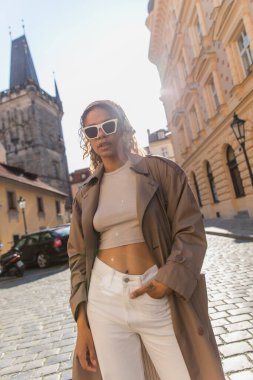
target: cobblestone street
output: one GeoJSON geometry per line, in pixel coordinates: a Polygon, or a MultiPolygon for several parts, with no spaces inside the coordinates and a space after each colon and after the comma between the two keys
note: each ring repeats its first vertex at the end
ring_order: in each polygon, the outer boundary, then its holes
{"type": "MultiPolygon", "coordinates": [[[[71,380],[71,355],[74,347],[75,335],[75,326],[68,303],[69,293],[69,271],[66,265],[41,270],[33,269],[26,272],[24,278],[20,279],[12,278],[0,280],[0,302],[1,307],[0,320],[0,379],[5,380],[9,379],[26,380],[71,380]]],[[[253,380],[253,374],[253,242],[237,241],[231,238],[208,235],[209,246],[204,268],[206,273],[209,292],[209,301],[210,315],[219,347],[227,380],[253,380]]]]}

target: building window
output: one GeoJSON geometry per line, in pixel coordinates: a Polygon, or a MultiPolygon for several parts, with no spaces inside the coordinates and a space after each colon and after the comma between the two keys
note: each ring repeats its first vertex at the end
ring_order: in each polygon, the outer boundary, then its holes
{"type": "Polygon", "coordinates": [[[250,71],[250,66],[251,66],[253,62],[251,53],[249,39],[247,34],[245,28],[243,28],[237,41],[238,46],[242,62],[246,76],[250,71]]]}
{"type": "Polygon", "coordinates": [[[199,21],[199,18],[197,18],[195,26],[196,30],[196,33],[199,43],[201,42],[203,35],[202,29],[199,21]]]}
{"type": "Polygon", "coordinates": [[[197,196],[198,202],[200,207],[202,207],[202,202],[199,188],[195,173],[192,173],[193,180],[195,189],[197,196]]]}
{"type": "Polygon", "coordinates": [[[227,151],[227,163],[232,181],[235,194],[237,198],[245,195],[243,186],[235,155],[233,150],[231,146],[228,146],[227,151]]]}
{"type": "Polygon", "coordinates": [[[62,214],[61,213],[60,201],[57,200],[55,201],[56,213],[58,215],[62,214]]]}
{"type": "Polygon", "coordinates": [[[37,207],[38,213],[44,213],[44,205],[42,197],[37,197],[37,207]]]}
{"type": "Polygon", "coordinates": [[[13,210],[17,210],[17,207],[16,196],[15,192],[9,191],[7,191],[7,197],[8,209],[9,211],[13,210]]]}
{"type": "Polygon", "coordinates": [[[219,106],[219,101],[216,89],[213,78],[211,75],[211,79],[210,77],[208,84],[209,82],[209,86],[212,99],[214,106],[214,107],[216,110],[219,106]]]}
{"type": "Polygon", "coordinates": [[[198,117],[195,106],[193,106],[190,111],[190,116],[192,127],[193,127],[194,135],[197,135],[200,130],[200,126],[199,122],[198,117]]]}
{"type": "Polygon", "coordinates": [[[164,139],[165,137],[165,132],[163,131],[159,131],[157,134],[158,140],[164,139]]]}
{"type": "Polygon", "coordinates": [[[188,75],[185,61],[183,57],[181,59],[181,66],[184,80],[186,80],[186,79],[188,75]]]}
{"type": "Polygon", "coordinates": [[[206,169],[207,170],[207,174],[211,191],[213,199],[214,202],[217,203],[219,202],[216,187],[214,180],[213,174],[209,162],[207,162],[206,169]]]}
{"type": "Polygon", "coordinates": [[[169,156],[167,147],[162,147],[161,150],[161,155],[166,158],[170,157],[169,156]]]}
{"type": "Polygon", "coordinates": [[[178,140],[181,154],[182,153],[184,153],[186,149],[186,139],[185,130],[183,125],[181,125],[178,130],[178,140]]]}

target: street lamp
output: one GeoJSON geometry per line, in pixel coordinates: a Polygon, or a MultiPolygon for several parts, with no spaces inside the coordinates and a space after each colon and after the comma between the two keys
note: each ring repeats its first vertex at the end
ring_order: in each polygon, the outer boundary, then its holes
{"type": "Polygon", "coordinates": [[[27,227],[25,213],[26,201],[21,195],[20,197],[17,202],[18,202],[20,208],[22,212],[23,219],[25,231],[25,234],[27,234],[27,227]]]}
{"type": "Polygon", "coordinates": [[[245,158],[245,159],[250,176],[252,187],[253,185],[253,174],[250,165],[249,161],[245,147],[245,120],[239,118],[237,114],[235,113],[234,112],[233,120],[231,124],[231,127],[237,140],[241,147],[243,151],[245,158]]]}

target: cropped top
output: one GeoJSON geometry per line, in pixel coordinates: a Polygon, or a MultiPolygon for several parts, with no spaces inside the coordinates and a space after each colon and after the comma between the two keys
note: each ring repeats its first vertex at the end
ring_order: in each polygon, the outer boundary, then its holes
{"type": "Polygon", "coordinates": [[[136,193],[136,175],[130,168],[130,163],[128,160],[122,167],[112,172],[104,173],[101,183],[98,207],[94,216],[93,223],[94,227],[100,234],[100,249],[106,249],[134,243],[144,242],[144,238],[142,232],[137,216],[136,193]]]}

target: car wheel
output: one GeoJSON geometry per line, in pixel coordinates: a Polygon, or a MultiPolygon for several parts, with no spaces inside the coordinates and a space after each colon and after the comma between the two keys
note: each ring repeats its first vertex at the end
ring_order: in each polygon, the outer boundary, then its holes
{"type": "Polygon", "coordinates": [[[44,268],[48,267],[49,263],[49,259],[47,255],[44,253],[42,252],[37,255],[37,264],[39,268],[44,268]]]}

